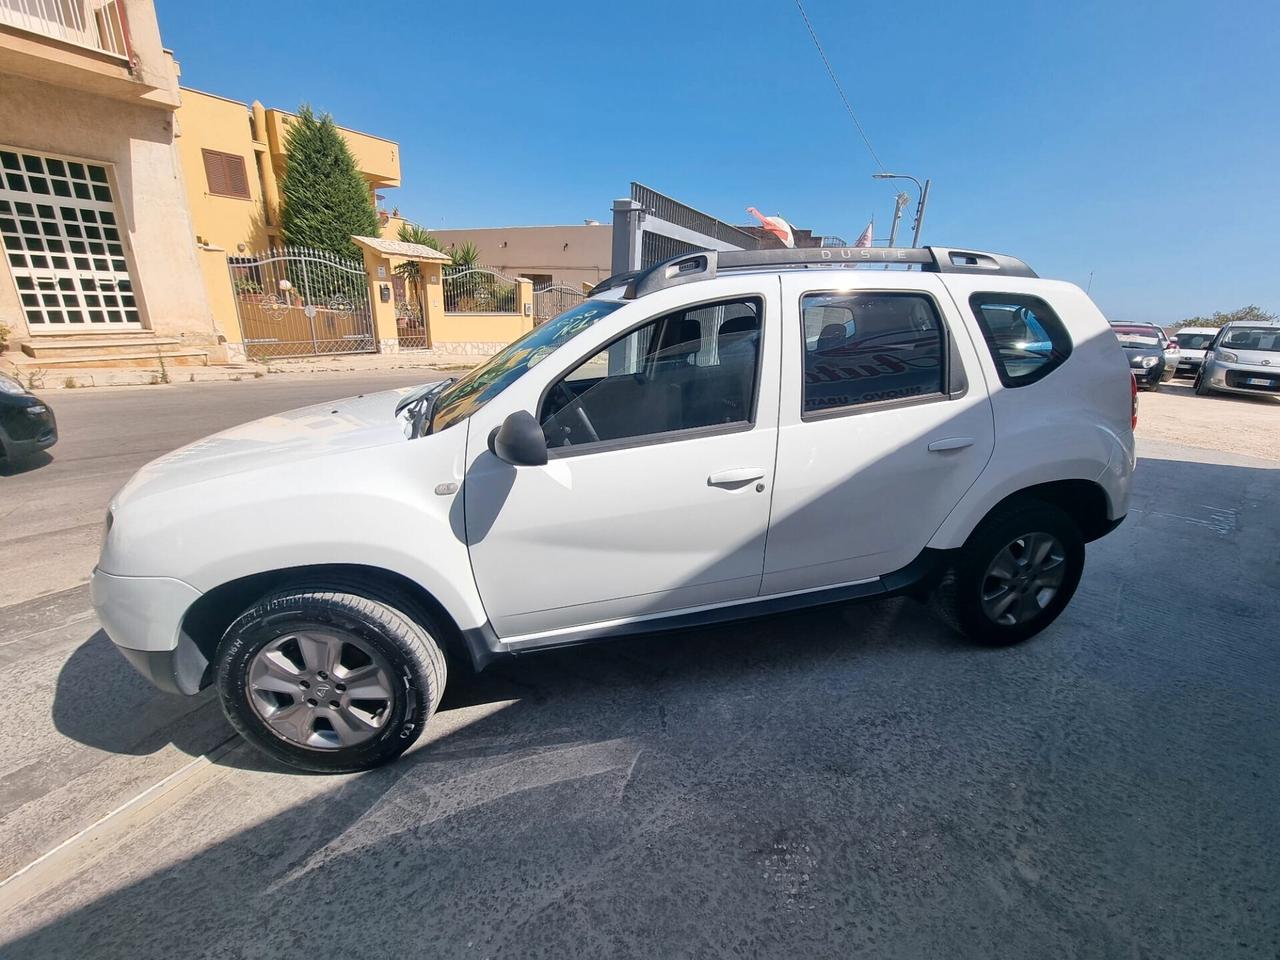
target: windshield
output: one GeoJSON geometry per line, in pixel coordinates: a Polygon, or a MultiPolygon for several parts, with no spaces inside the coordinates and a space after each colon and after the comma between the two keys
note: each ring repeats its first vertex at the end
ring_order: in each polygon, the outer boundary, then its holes
{"type": "Polygon", "coordinates": [[[623,305],[616,301],[587,300],[530,331],[444,390],[437,398],[430,433],[442,430],[472,415],[527,371],[568,341],[623,305]]]}
{"type": "Polygon", "coordinates": [[[1213,340],[1216,334],[1206,333],[1178,333],[1175,338],[1181,348],[1193,350],[1205,350],[1213,340]]]}
{"type": "Polygon", "coordinates": [[[1155,330],[1151,328],[1131,326],[1118,326],[1113,328],[1116,335],[1122,345],[1127,348],[1143,348],[1158,347],[1161,343],[1155,330]]]}
{"type": "Polygon", "coordinates": [[[1271,327],[1233,327],[1227,330],[1220,346],[1238,350],[1270,352],[1280,352],[1280,325],[1271,327]]]}

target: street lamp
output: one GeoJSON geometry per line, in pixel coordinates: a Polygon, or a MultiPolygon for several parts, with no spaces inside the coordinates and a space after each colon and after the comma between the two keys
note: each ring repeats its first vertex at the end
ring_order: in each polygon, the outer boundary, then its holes
{"type": "MultiPolygon", "coordinates": [[[[896,236],[903,209],[909,201],[909,195],[900,191],[895,197],[895,208],[893,216],[888,244],[890,248],[894,247],[896,240],[896,236]]],[[[886,270],[889,265],[886,263],[886,270]]]]}
{"type": "Polygon", "coordinates": [[[923,184],[914,176],[881,172],[873,174],[873,178],[880,180],[903,179],[911,180],[918,188],[919,196],[913,229],[913,247],[919,246],[919,241],[925,208],[931,180],[926,179],[923,184]]]}

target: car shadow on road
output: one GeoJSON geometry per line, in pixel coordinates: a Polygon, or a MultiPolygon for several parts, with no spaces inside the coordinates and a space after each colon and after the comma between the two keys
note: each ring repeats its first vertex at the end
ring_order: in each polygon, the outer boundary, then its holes
{"type": "MultiPolygon", "coordinates": [[[[1262,406],[1271,406],[1276,404],[1278,399],[1275,395],[1260,393],[1256,394],[1213,392],[1198,399],[1205,400],[1212,400],[1237,403],[1245,405],[1262,406]]],[[[1160,392],[1166,392],[1176,396],[1196,397],[1194,389],[1194,379],[1179,377],[1161,384],[1160,392]]]]}
{"type": "Polygon", "coordinates": [[[222,715],[211,689],[191,698],[159,692],[129,666],[116,649],[105,632],[99,629],[70,654],[56,680],[52,713],[55,726],[61,734],[91,748],[115,754],[139,756],[152,754],[170,743],[193,756],[208,752],[233,734],[222,715]]]}
{"type": "MultiPolygon", "coordinates": [[[[533,897],[554,912],[561,895],[592,900],[603,876],[640,886],[635,896],[679,899],[674,922],[638,936],[636,956],[708,955],[740,921],[743,895],[760,918],[769,916],[772,891],[743,889],[786,836],[776,827],[805,806],[814,781],[850,791],[860,771],[878,779],[892,762],[884,746],[923,721],[867,700],[859,675],[902,677],[930,664],[966,658],[995,662],[1000,654],[974,647],[942,627],[917,603],[895,598],[510,659],[452,686],[423,743],[394,764],[351,778],[314,778],[292,795],[288,780],[254,779],[262,793],[290,805],[113,891],[10,944],[15,956],[97,955],[138,959],[166,956],[310,955],[298,930],[309,929],[324,937],[325,951],[372,957],[391,947],[421,955],[421,937],[431,927],[431,956],[494,955],[501,951],[478,946],[508,941],[525,916],[499,907],[489,884],[546,884],[547,894],[533,897]],[[719,830],[744,833],[722,858],[692,854],[719,830]],[[687,911],[714,888],[719,921],[695,925],[687,911]],[[725,823],[703,823],[705,804],[724,809],[725,823]],[[848,752],[848,738],[855,735],[866,745],[862,757],[848,752]],[[610,868],[638,856],[638,873],[610,868]],[[354,843],[325,866],[333,844],[343,846],[354,843]],[[333,878],[342,894],[316,892],[333,878]],[[334,909],[352,921],[334,924],[334,909]],[[721,874],[732,863],[734,880],[721,874]]],[[[192,850],[188,813],[176,811],[144,827],[151,856],[164,859],[167,849],[192,850]]],[[[603,956],[612,952],[573,916],[561,940],[520,955],[603,956]]],[[[200,802],[214,834],[241,822],[244,800],[229,799],[223,812],[211,813],[227,794],[216,786],[200,802]]],[[[247,750],[234,750],[217,762],[285,773],[247,750]]],[[[610,925],[631,911],[624,897],[605,907],[610,925]]],[[[99,652],[88,644],[82,665],[93,674],[99,652]]],[[[895,701],[902,689],[896,680],[877,695],[895,701]]],[[[98,734],[94,741],[110,749],[112,738],[98,734]]]]}
{"type": "MultiPolygon", "coordinates": [[[[806,669],[825,661],[903,655],[920,646],[942,650],[974,650],[962,638],[946,629],[919,605],[901,598],[835,606],[769,617],[748,622],[694,629],[537,653],[497,662],[478,675],[463,667],[452,672],[439,712],[442,717],[473,707],[519,701],[527,705],[565,702],[566,696],[588,694],[595,688],[611,690],[620,696],[659,695],[670,686],[697,682],[724,683],[764,677],[780,669],[806,669]]],[[[95,749],[126,755],[148,755],[170,743],[193,756],[210,752],[235,734],[223,716],[212,687],[191,698],[158,692],[127,664],[101,629],[73,652],[58,675],[52,712],[59,733],[95,749]]],[[[215,762],[241,769],[310,777],[248,749],[225,752],[215,762]]]]}
{"type": "Polygon", "coordinates": [[[54,457],[46,451],[38,451],[38,452],[16,459],[0,457],[0,477],[11,477],[33,472],[53,462],[54,457]]]}

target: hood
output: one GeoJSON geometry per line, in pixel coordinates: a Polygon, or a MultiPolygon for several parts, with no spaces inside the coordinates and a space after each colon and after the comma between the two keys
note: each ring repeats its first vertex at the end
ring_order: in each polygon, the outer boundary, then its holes
{"type": "Polygon", "coordinates": [[[300,462],[365,448],[406,441],[405,418],[395,416],[396,404],[414,387],[362,395],[298,409],[252,421],[194,442],[148,463],[117,494],[116,501],[244,472],[300,462]]]}

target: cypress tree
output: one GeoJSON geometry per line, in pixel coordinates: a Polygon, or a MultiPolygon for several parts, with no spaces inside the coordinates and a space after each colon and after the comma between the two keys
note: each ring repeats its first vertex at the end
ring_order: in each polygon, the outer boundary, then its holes
{"type": "Polygon", "coordinates": [[[351,240],[352,235],[375,236],[379,234],[378,219],[368,185],[358,171],[352,153],[328,113],[317,118],[309,106],[302,105],[285,138],[286,158],[285,170],[280,186],[282,197],[281,229],[285,243],[290,246],[303,246],[358,258],[361,252],[351,240]]]}

